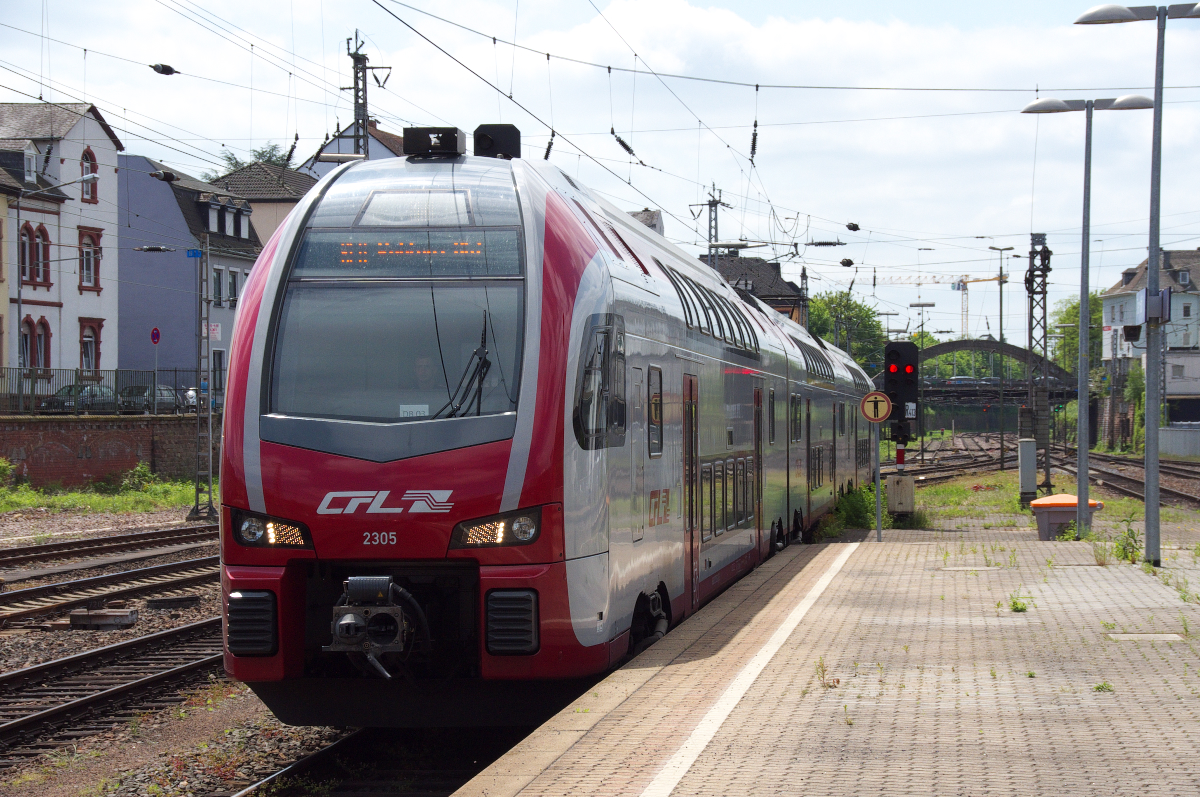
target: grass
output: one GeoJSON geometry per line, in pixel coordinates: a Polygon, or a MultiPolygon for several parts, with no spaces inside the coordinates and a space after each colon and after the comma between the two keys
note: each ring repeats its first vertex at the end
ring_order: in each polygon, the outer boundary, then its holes
{"type": "MultiPolygon", "coordinates": [[[[103,513],[135,513],[191,505],[195,498],[193,483],[160,480],[150,472],[144,462],[136,468],[109,480],[84,487],[70,489],[52,486],[35,489],[26,484],[8,487],[0,486],[0,513],[33,509],[54,512],[103,513]]],[[[214,502],[217,497],[214,483],[214,502]]]]}
{"type": "Polygon", "coordinates": [[[1092,689],[1095,692],[1115,692],[1114,688],[1108,681],[1104,681],[1100,683],[1093,686],[1092,689]]]}

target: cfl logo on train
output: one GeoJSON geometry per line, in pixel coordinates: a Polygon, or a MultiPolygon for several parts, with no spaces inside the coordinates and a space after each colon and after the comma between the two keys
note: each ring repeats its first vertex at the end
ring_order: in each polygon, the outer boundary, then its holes
{"type": "MultiPolygon", "coordinates": [[[[383,506],[391,491],[331,491],[326,494],[317,509],[317,514],[353,514],[362,506],[366,505],[365,514],[396,514],[404,512],[404,508],[399,506],[391,507],[383,506]],[[334,506],[333,502],[347,499],[344,506],[334,506]]],[[[412,501],[409,513],[449,513],[453,507],[453,503],[448,500],[453,490],[410,490],[405,492],[402,501],[412,501]]]]}
{"type": "Polygon", "coordinates": [[[651,490],[649,502],[649,527],[665,524],[669,521],[670,509],[670,489],[651,490]]]}

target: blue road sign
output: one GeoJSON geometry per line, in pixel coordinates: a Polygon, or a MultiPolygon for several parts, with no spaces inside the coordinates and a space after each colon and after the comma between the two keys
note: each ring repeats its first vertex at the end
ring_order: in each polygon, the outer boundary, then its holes
{"type": "Polygon", "coordinates": [[[202,250],[196,249],[188,249],[187,252],[187,258],[198,258],[202,257],[202,250]]]}

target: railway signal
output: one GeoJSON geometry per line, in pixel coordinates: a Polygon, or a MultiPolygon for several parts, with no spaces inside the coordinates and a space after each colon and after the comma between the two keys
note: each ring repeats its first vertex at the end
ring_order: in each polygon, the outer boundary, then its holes
{"type": "Polygon", "coordinates": [[[917,419],[919,396],[919,349],[913,342],[890,342],[885,345],[884,362],[884,390],[892,404],[892,411],[887,419],[892,423],[892,437],[902,446],[908,442],[912,434],[910,422],[917,419]]]}

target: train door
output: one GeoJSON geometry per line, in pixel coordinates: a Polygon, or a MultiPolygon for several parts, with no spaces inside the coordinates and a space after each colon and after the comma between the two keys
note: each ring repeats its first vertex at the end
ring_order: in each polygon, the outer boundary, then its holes
{"type": "Polygon", "coordinates": [[[763,537],[762,475],[763,469],[763,389],[761,383],[754,388],[754,458],[748,476],[750,483],[750,495],[746,496],[748,504],[747,510],[752,513],[755,531],[755,539],[760,558],[765,558],[767,552],[763,537]]]}
{"type": "Polygon", "coordinates": [[[839,445],[839,437],[842,430],[839,426],[839,405],[836,401],[831,404],[832,410],[832,420],[831,424],[832,430],[830,452],[830,464],[831,488],[836,494],[838,487],[838,480],[839,472],[837,467],[838,463],[838,458],[837,454],[839,445]]]}
{"type": "MultiPolygon", "coordinates": [[[[819,443],[813,440],[811,426],[812,417],[811,398],[805,398],[804,435],[808,452],[806,482],[807,486],[806,503],[804,518],[806,523],[811,523],[812,511],[812,492],[817,483],[815,469],[819,466],[817,455],[819,448],[819,443]]],[[[802,534],[805,529],[801,529],[802,534]]]]}
{"type": "Polygon", "coordinates": [[[630,426],[630,461],[631,484],[630,520],[633,543],[638,542],[644,538],[645,524],[644,497],[645,489],[645,462],[646,448],[645,443],[643,370],[639,368],[630,368],[633,398],[631,411],[632,415],[630,426]]]}
{"type": "Polygon", "coordinates": [[[685,554],[685,587],[690,595],[690,605],[692,613],[699,607],[699,572],[700,550],[699,508],[700,504],[698,454],[698,377],[686,373],[683,377],[683,447],[685,554]]]}

